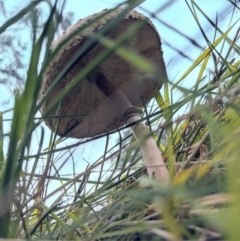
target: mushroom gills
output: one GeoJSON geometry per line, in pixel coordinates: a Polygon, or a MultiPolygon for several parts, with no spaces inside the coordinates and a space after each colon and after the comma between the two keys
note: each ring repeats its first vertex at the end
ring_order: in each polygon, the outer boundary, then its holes
{"type": "Polygon", "coordinates": [[[98,88],[108,97],[116,88],[113,83],[110,82],[101,72],[97,71],[93,71],[88,75],[87,76],[87,81],[94,83],[95,83],[98,88]]]}

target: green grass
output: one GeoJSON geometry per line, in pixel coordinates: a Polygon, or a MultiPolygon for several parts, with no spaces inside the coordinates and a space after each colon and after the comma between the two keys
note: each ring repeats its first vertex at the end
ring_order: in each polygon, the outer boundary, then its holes
{"type": "MultiPolygon", "coordinates": [[[[75,153],[81,145],[91,145],[99,137],[83,140],[64,146],[66,138],[60,138],[54,133],[48,134],[42,126],[42,118],[35,118],[42,104],[54,87],[81,56],[100,39],[108,50],[90,63],[56,99],[54,103],[42,117],[46,117],[52,108],[59,105],[60,101],[96,66],[113,53],[117,53],[132,65],[146,73],[151,73],[155,70],[152,65],[132,52],[125,49],[122,44],[139,26],[135,26],[120,39],[114,42],[97,34],[93,36],[86,48],[81,50],[77,55],[56,78],[43,99],[38,99],[44,71],[60,49],[51,54],[48,48],[51,44],[54,32],[59,24],[59,18],[62,14],[57,5],[51,6],[51,13],[39,33],[33,20],[32,23],[32,48],[24,89],[15,93],[10,132],[4,130],[5,112],[0,112],[0,238],[8,238],[54,240],[199,240],[201,237],[208,237],[204,240],[237,240],[240,235],[239,223],[240,209],[239,179],[240,173],[240,141],[239,94],[236,86],[240,77],[239,64],[239,48],[237,37],[231,37],[231,31],[239,24],[229,20],[229,29],[222,31],[203,11],[196,1],[185,1],[206,41],[206,47],[183,74],[179,79],[165,82],[161,92],[156,93],[154,103],[150,103],[142,119],[150,125],[154,137],[162,152],[171,175],[170,183],[164,184],[148,179],[136,141],[130,134],[119,134],[119,142],[110,150],[109,145],[112,133],[101,135],[106,138],[106,146],[98,160],[88,165],[80,172],[76,169],[75,162],[81,161],[75,153]],[[199,21],[200,13],[216,29],[216,39],[209,39],[204,28],[199,21]],[[183,82],[193,72],[195,77],[192,81],[192,88],[187,88],[183,82]],[[36,131],[38,129],[38,143],[32,152],[32,145],[36,131]],[[67,166],[71,166],[69,176],[62,176],[62,170],[67,166]],[[182,94],[180,99],[173,98],[176,92],[182,94]],[[41,53],[46,52],[42,65],[41,53]],[[165,142],[161,142],[163,134],[167,136],[165,142]],[[229,88],[234,90],[229,95],[229,88]]],[[[24,14],[32,12],[41,1],[34,1],[6,22],[0,28],[0,34],[4,34],[13,24],[21,20],[24,14]]],[[[139,3],[135,1],[128,1],[130,4],[125,13],[131,10],[139,3]]],[[[233,14],[239,13],[239,5],[232,1],[233,14]]],[[[114,26],[124,15],[121,15],[112,22],[114,26]]],[[[109,26],[100,32],[108,31],[109,26]]]]}

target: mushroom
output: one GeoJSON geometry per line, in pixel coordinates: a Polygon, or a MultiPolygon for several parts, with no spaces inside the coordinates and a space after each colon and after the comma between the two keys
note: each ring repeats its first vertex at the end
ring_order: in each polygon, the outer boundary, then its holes
{"type": "MultiPolygon", "coordinates": [[[[61,108],[57,107],[51,111],[50,115],[59,117],[57,121],[52,118],[44,118],[45,124],[61,136],[79,138],[91,137],[112,131],[126,124],[132,124],[131,129],[140,146],[150,178],[154,178],[164,181],[169,181],[169,174],[161,154],[149,130],[141,120],[141,110],[144,104],[148,103],[154,95],[154,91],[159,90],[167,76],[161,48],[161,41],[157,31],[151,21],[142,14],[133,9],[127,16],[108,32],[107,37],[113,40],[118,38],[122,34],[133,24],[139,21],[144,21],[145,23],[142,28],[135,33],[124,44],[124,48],[133,49],[140,55],[154,64],[158,69],[160,74],[157,79],[153,77],[145,76],[115,53],[110,56],[80,82],[76,88],[61,101],[61,108]]],[[[41,96],[45,93],[51,85],[58,74],[67,64],[73,57],[76,52],[90,39],[89,35],[84,35],[72,37],[69,42],[63,46],[46,71],[43,77],[43,83],[41,91],[41,96]]],[[[71,82],[76,75],[94,58],[106,49],[99,41],[95,46],[80,59],[53,90],[44,103],[41,108],[41,112],[43,113],[62,89],[71,82]]],[[[64,40],[76,30],[81,28],[91,20],[102,15],[105,12],[101,12],[80,20],[75,24],[67,29],[51,46],[52,51],[56,49],[64,40]]],[[[119,10],[115,10],[101,18],[92,25],[88,26],[85,32],[92,33],[96,32],[102,28],[108,22],[119,14],[119,10]]]]}

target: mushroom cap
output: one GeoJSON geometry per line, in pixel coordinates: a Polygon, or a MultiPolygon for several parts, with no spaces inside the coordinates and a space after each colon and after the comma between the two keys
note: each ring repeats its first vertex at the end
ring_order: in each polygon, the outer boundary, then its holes
{"type": "MultiPolygon", "coordinates": [[[[151,21],[142,14],[133,10],[105,36],[113,40],[116,39],[127,30],[130,26],[138,21],[144,21],[146,22],[140,30],[133,34],[131,38],[124,43],[123,47],[133,50],[146,59],[155,64],[161,76],[158,76],[158,80],[155,78],[146,78],[141,89],[137,88],[142,84],[138,82],[143,74],[129,63],[116,54],[113,54],[97,66],[97,72],[106,78],[125,95],[134,107],[143,107],[143,102],[148,103],[153,97],[153,93],[156,89],[160,89],[164,80],[167,79],[167,75],[164,63],[160,37],[151,21]]],[[[80,138],[90,137],[109,132],[118,128],[125,124],[124,120],[121,116],[123,110],[114,106],[109,95],[101,84],[101,79],[93,70],[93,74],[91,74],[84,79],[62,100],[61,105],[52,110],[49,116],[56,116],[59,118],[44,118],[44,121],[50,129],[54,130],[61,136],[80,138]]],[[[40,95],[43,96],[58,75],[73,57],[76,52],[90,39],[85,35],[74,35],[60,50],[47,69],[43,76],[43,83],[40,95]]],[[[98,42],[66,75],[53,90],[41,108],[41,112],[43,113],[63,88],[70,83],[77,74],[93,59],[100,53],[107,49],[98,42]]],[[[80,20],[67,29],[58,39],[53,42],[51,49],[53,51],[71,34],[82,27],[91,20],[103,14],[105,10],[80,20]]],[[[96,32],[102,28],[107,22],[115,17],[120,13],[117,9],[86,28],[88,32],[96,32]]]]}

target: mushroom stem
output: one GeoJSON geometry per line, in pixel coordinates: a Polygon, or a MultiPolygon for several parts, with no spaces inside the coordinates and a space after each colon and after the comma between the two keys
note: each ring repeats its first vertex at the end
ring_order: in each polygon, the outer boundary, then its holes
{"type": "MultiPolygon", "coordinates": [[[[162,156],[159,150],[155,141],[151,135],[150,131],[143,122],[139,122],[131,126],[131,129],[141,149],[146,165],[148,172],[150,178],[154,178],[158,180],[166,182],[169,181],[169,173],[167,169],[162,156]]],[[[108,97],[111,101],[115,108],[116,113],[122,113],[127,123],[130,124],[135,122],[141,119],[140,114],[136,112],[138,108],[134,108],[132,104],[129,100],[120,89],[115,86],[102,74],[99,72],[95,73],[98,79],[101,80],[101,83],[104,87],[104,91],[111,94],[108,95],[108,97]]],[[[132,93],[136,95],[136,98],[141,96],[141,93],[143,90],[135,88],[137,93],[132,93]]]]}
{"type": "MultiPolygon", "coordinates": [[[[141,149],[146,165],[147,170],[150,178],[154,178],[161,181],[166,182],[170,181],[169,180],[169,173],[167,169],[161,153],[160,152],[157,146],[155,141],[151,135],[150,131],[149,130],[143,122],[140,122],[130,127],[141,149]]],[[[130,124],[137,121],[141,119],[141,117],[137,115],[133,116],[132,114],[129,118],[127,116],[127,124],[130,124]]]]}
{"type": "MultiPolygon", "coordinates": [[[[139,122],[131,126],[132,133],[133,133],[141,149],[146,165],[147,170],[150,178],[154,178],[158,180],[166,182],[169,181],[169,173],[167,169],[162,156],[158,148],[156,143],[151,134],[149,130],[143,122],[139,122]]],[[[115,88],[112,93],[109,97],[116,108],[117,112],[121,111],[128,114],[124,115],[127,124],[130,124],[140,120],[141,118],[139,113],[131,111],[126,111],[130,109],[134,109],[132,104],[120,89],[115,88]]]]}

